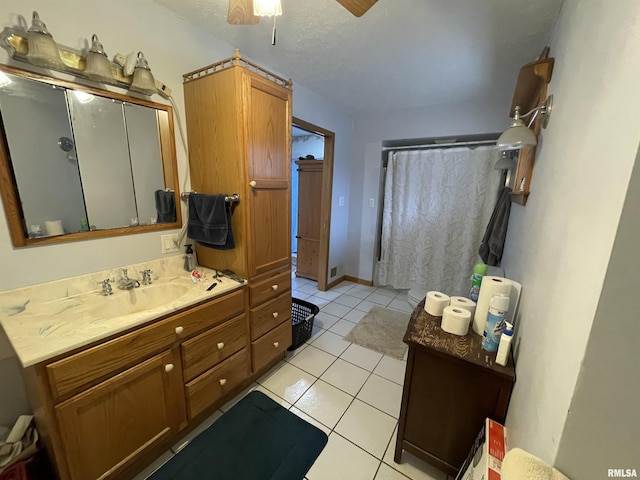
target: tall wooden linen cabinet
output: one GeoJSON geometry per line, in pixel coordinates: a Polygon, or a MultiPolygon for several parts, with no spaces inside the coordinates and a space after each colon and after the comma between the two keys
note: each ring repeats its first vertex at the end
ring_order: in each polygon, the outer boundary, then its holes
{"type": "Polygon", "coordinates": [[[183,76],[189,149],[189,159],[192,190],[198,193],[240,195],[240,202],[235,206],[231,222],[236,248],[229,250],[218,250],[196,245],[198,264],[221,270],[228,269],[249,280],[248,328],[250,335],[253,372],[257,371],[281,355],[291,343],[291,197],[290,192],[291,164],[292,83],[247,61],[236,51],[234,56],[183,76]]]}

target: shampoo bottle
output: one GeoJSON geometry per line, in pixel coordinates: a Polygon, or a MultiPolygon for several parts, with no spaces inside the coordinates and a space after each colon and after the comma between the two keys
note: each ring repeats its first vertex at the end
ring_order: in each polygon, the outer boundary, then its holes
{"type": "Polygon", "coordinates": [[[478,302],[479,293],[483,276],[487,275],[487,265],[483,263],[479,263],[474,266],[474,271],[471,280],[471,284],[470,299],[475,302],[478,302]]]}
{"type": "Polygon", "coordinates": [[[505,327],[505,319],[509,305],[509,296],[502,294],[496,294],[491,297],[482,342],[482,348],[487,351],[495,353],[498,349],[500,339],[505,327]]]}
{"type": "Polygon", "coordinates": [[[194,256],[192,248],[192,244],[186,244],[185,247],[184,266],[185,271],[190,272],[192,272],[195,268],[195,263],[194,256]]]}
{"type": "Polygon", "coordinates": [[[498,350],[496,356],[496,363],[503,366],[506,366],[508,360],[510,345],[512,339],[513,331],[513,326],[509,323],[505,321],[505,328],[500,339],[498,350]]]}

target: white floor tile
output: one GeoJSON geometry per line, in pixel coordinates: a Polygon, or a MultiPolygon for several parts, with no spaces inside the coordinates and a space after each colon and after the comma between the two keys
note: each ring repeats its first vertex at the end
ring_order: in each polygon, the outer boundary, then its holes
{"type": "Polygon", "coordinates": [[[319,291],[315,285],[307,283],[296,288],[297,291],[303,292],[312,295],[319,293],[319,291]]]}
{"type": "Polygon", "coordinates": [[[351,344],[340,356],[340,358],[356,365],[369,371],[373,371],[383,356],[382,354],[365,348],[355,344],[351,344]]]}
{"type": "Polygon", "coordinates": [[[310,344],[321,335],[327,330],[325,330],[315,325],[315,320],[314,322],[314,326],[312,330],[312,334],[305,344],[308,345],[310,344]]]}
{"type": "Polygon", "coordinates": [[[332,315],[324,311],[320,311],[314,318],[314,326],[324,329],[328,329],[341,319],[340,317],[332,315]]]}
{"type": "Polygon", "coordinates": [[[358,394],[357,398],[398,419],[400,410],[402,394],[402,386],[374,374],[371,375],[358,394]]]}
{"type": "Polygon", "coordinates": [[[354,291],[365,291],[371,293],[375,292],[378,288],[378,287],[367,285],[358,284],[351,290],[354,291]]]}
{"type": "Polygon", "coordinates": [[[377,473],[374,480],[406,480],[409,478],[382,462],[377,473]]]}
{"type": "Polygon", "coordinates": [[[324,299],[331,301],[333,301],[341,295],[341,293],[340,292],[328,291],[320,291],[314,295],[324,299]]]}
{"type": "Polygon", "coordinates": [[[309,346],[300,353],[291,359],[289,363],[319,378],[331,364],[335,361],[337,357],[317,348],[313,346],[309,346]]]}
{"type": "Polygon", "coordinates": [[[362,302],[358,304],[355,308],[364,312],[368,312],[373,306],[379,306],[379,305],[373,302],[367,300],[363,300],[362,302]]]}
{"type": "Polygon", "coordinates": [[[316,377],[292,365],[285,363],[280,369],[261,382],[261,385],[285,400],[291,403],[295,403],[309,388],[316,381],[316,377]]]}
{"type": "Polygon", "coordinates": [[[312,345],[329,353],[336,356],[340,356],[350,345],[350,343],[345,341],[342,336],[329,331],[326,331],[313,341],[312,345]]]}
{"type": "Polygon", "coordinates": [[[391,301],[391,303],[386,307],[388,308],[403,312],[404,313],[412,313],[413,310],[406,299],[407,298],[401,299],[403,298],[396,298],[391,301]]]}
{"type": "Polygon", "coordinates": [[[290,411],[299,417],[323,431],[325,434],[330,435],[331,429],[324,425],[308,415],[304,412],[296,407],[290,407],[290,411]]]}
{"type": "Polygon", "coordinates": [[[372,293],[373,293],[373,291],[365,290],[361,290],[357,288],[359,287],[355,287],[352,289],[347,291],[346,293],[351,296],[361,299],[364,299],[372,293]]]}
{"type": "Polygon", "coordinates": [[[329,304],[330,302],[329,300],[325,299],[322,298],[315,295],[306,298],[305,301],[307,301],[321,308],[329,304]]]}
{"type": "Polygon", "coordinates": [[[338,297],[334,300],[335,302],[352,308],[362,301],[363,300],[349,295],[347,294],[343,294],[338,297]]]}
{"type": "Polygon", "coordinates": [[[288,409],[292,406],[292,404],[283,399],[274,393],[270,391],[261,385],[258,385],[254,390],[254,391],[258,391],[263,393],[280,405],[285,408],[288,409]]]}
{"type": "Polygon", "coordinates": [[[447,480],[447,475],[440,470],[418,458],[406,451],[402,451],[401,463],[394,463],[394,456],[397,434],[397,428],[396,428],[383,459],[384,463],[414,480],[447,480]]]}
{"type": "Polygon", "coordinates": [[[341,319],[328,329],[332,332],[342,336],[346,336],[356,325],[355,323],[342,319],[341,319]]]}
{"type": "Polygon", "coordinates": [[[377,459],[351,443],[336,433],[332,433],[329,437],[329,441],[320,455],[307,474],[308,480],[373,480],[379,464],[377,459]]]}
{"type": "Polygon", "coordinates": [[[376,292],[375,292],[365,298],[365,301],[374,303],[381,306],[385,307],[394,299],[390,297],[376,292]]]}
{"type": "Polygon", "coordinates": [[[376,367],[374,373],[382,377],[392,381],[403,386],[406,367],[406,362],[389,357],[385,355],[376,367]]]}
{"type": "Polygon", "coordinates": [[[344,314],[343,319],[356,323],[358,323],[365,316],[367,312],[361,310],[353,309],[345,315],[344,314]]]}
{"type": "Polygon", "coordinates": [[[356,399],[349,407],[336,426],[334,430],[341,435],[376,457],[382,459],[397,423],[396,419],[356,399]]]}
{"type": "Polygon", "coordinates": [[[353,308],[335,303],[330,303],[321,308],[324,312],[341,318],[349,312],[353,308]]]}
{"type": "Polygon", "coordinates": [[[301,300],[304,300],[310,297],[312,295],[298,290],[292,290],[292,297],[297,298],[301,300]]]}
{"type": "Polygon", "coordinates": [[[370,372],[341,359],[337,359],[322,375],[320,379],[354,396],[355,396],[366,381],[370,375],[370,372]]]}
{"type": "Polygon", "coordinates": [[[290,362],[290,360],[302,352],[309,345],[308,343],[304,343],[292,351],[287,350],[286,355],[285,361],[290,362]]]}
{"type": "Polygon", "coordinates": [[[340,418],[344,413],[353,399],[353,397],[321,380],[316,381],[295,404],[295,407],[301,410],[328,427],[334,428],[340,418]]]}
{"type": "Polygon", "coordinates": [[[380,287],[376,289],[375,293],[382,295],[388,296],[392,299],[396,298],[397,295],[401,293],[401,292],[394,290],[390,288],[382,287],[380,287]]]}

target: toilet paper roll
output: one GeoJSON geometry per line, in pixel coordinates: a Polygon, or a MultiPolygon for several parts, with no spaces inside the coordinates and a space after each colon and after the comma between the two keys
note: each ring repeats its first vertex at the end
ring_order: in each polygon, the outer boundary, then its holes
{"type": "Polygon", "coordinates": [[[45,221],[45,228],[48,236],[49,235],[60,235],[64,234],[64,231],[61,220],[55,220],[53,221],[45,221]]]}
{"type": "Polygon", "coordinates": [[[508,296],[511,294],[512,282],[508,279],[500,277],[488,276],[483,276],[482,283],[472,325],[474,332],[480,335],[483,335],[485,325],[491,297],[496,294],[504,294],[508,296]]]}
{"type": "Polygon", "coordinates": [[[472,318],[474,315],[476,307],[476,303],[470,299],[465,297],[457,296],[452,296],[450,302],[450,306],[457,307],[465,309],[469,311],[472,318]]]}
{"type": "Polygon", "coordinates": [[[442,292],[434,291],[427,292],[424,310],[429,314],[433,316],[442,316],[444,309],[449,305],[450,301],[450,297],[442,292]]]}
{"type": "Polygon", "coordinates": [[[442,330],[453,334],[463,336],[467,334],[469,329],[469,325],[471,320],[471,313],[467,310],[461,307],[447,306],[444,310],[441,325],[442,330]]]}

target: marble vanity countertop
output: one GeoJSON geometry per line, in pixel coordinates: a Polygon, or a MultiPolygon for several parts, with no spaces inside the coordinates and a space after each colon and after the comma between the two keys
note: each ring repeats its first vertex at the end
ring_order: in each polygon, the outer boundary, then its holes
{"type": "Polygon", "coordinates": [[[182,268],[183,256],[177,256],[139,264],[126,266],[130,278],[140,280],[140,270],[152,269],[152,283],[129,290],[119,290],[117,280],[122,274],[121,268],[0,292],[0,322],[23,367],[27,367],[150,321],[184,308],[240,288],[246,284],[224,277],[216,279],[214,270],[198,266],[197,270],[203,274],[204,280],[194,283],[191,279],[191,275],[182,268]],[[106,278],[113,278],[113,294],[109,296],[102,295],[102,288],[98,283],[106,278]],[[207,290],[214,282],[218,283],[213,289],[207,290]]]}

